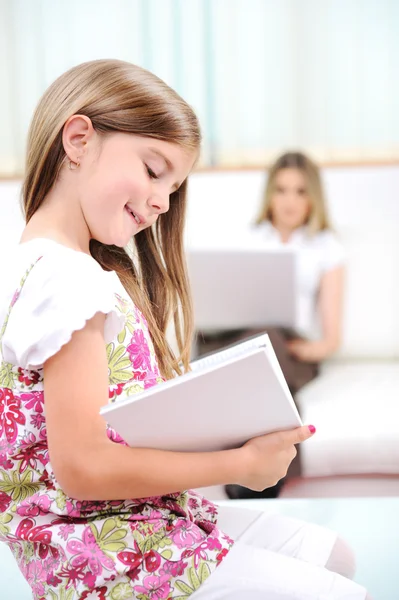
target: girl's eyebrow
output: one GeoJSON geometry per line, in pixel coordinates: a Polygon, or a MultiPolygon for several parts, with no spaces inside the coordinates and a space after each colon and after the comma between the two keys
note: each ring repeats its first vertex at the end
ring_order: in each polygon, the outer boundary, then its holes
{"type": "MultiPolygon", "coordinates": [[[[172,163],[162,152],[157,149],[153,147],[150,147],[149,150],[163,159],[166,165],[169,172],[173,172],[174,171],[174,167],[172,163]]],[[[178,189],[180,187],[181,183],[176,182],[172,187],[172,193],[178,189]]]]}

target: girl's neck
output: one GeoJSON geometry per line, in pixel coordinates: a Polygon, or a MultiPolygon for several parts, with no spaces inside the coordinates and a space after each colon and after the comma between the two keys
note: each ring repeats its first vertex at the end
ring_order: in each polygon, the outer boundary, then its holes
{"type": "Polygon", "coordinates": [[[32,217],[26,227],[22,235],[21,241],[23,242],[38,237],[48,238],[71,248],[90,254],[89,245],[90,237],[87,225],[85,221],[79,204],[66,197],[62,197],[51,190],[43,203],[32,217]]]}
{"type": "Polygon", "coordinates": [[[280,224],[277,224],[273,222],[271,222],[271,223],[274,228],[278,233],[280,237],[281,242],[285,244],[289,242],[291,238],[292,234],[297,230],[289,227],[286,227],[280,224]]]}

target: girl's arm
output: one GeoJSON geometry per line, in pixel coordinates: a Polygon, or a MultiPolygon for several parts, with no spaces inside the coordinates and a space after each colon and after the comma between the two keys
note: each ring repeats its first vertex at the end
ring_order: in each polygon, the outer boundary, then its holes
{"type": "Polygon", "coordinates": [[[320,315],[322,331],[322,339],[315,341],[294,340],[288,343],[289,350],[297,359],[309,362],[319,362],[325,359],[337,350],[341,342],[342,316],[342,312],[344,281],[344,267],[341,266],[326,272],[321,279],[317,308],[320,315]]]}
{"type": "Polygon", "coordinates": [[[50,460],[57,480],[67,495],[82,500],[110,500],[136,498],[162,495],[191,488],[230,483],[240,483],[260,490],[273,484],[284,475],[295,453],[294,444],[311,437],[309,430],[304,427],[288,432],[259,437],[239,449],[205,453],[184,453],[127,447],[113,442],[107,437],[105,421],[99,414],[100,407],[108,403],[108,368],[104,338],[104,315],[99,313],[89,321],[83,329],[74,333],[71,340],[55,355],[46,361],[44,368],[45,409],[50,460]]]}

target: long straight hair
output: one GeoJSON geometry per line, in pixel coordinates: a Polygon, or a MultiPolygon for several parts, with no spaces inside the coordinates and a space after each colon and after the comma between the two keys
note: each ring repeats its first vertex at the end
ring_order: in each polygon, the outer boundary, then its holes
{"type": "Polygon", "coordinates": [[[260,209],[256,221],[258,225],[265,221],[272,221],[272,200],[275,190],[275,186],[276,178],[279,172],[284,169],[298,169],[303,175],[305,180],[306,192],[310,200],[311,207],[307,223],[309,233],[313,234],[323,230],[331,228],[327,211],[325,196],[318,166],[307,156],[300,152],[288,152],[278,158],[268,171],[268,179],[265,188],[260,209]]]}
{"type": "MultiPolygon", "coordinates": [[[[121,132],[154,138],[174,143],[189,151],[198,153],[201,139],[198,121],[192,109],[179,95],[153,74],[133,64],[117,60],[98,60],[81,64],[64,73],[47,89],[36,108],[29,132],[22,198],[26,224],[32,218],[55,183],[66,157],[62,141],[63,126],[74,113],[89,117],[97,133],[104,135],[114,132],[121,132]]],[[[116,271],[125,289],[147,320],[162,374],[168,379],[188,369],[193,329],[193,313],[183,246],[183,235],[186,207],[187,179],[177,191],[171,194],[169,211],[159,216],[156,225],[140,232],[133,238],[131,250],[107,245],[94,240],[90,244],[91,254],[104,269],[116,271]],[[166,340],[166,332],[171,318],[174,322],[178,351],[177,357],[166,340]],[[132,254],[138,259],[132,260],[132,254]]]]}

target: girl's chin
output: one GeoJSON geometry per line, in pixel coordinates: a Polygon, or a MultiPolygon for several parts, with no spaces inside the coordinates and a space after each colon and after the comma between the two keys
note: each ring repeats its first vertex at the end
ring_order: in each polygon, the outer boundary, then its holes
{"type": "Polygon", "coordinates": [[[98,239],[98,241],[107,246],[115,246],[121,248],[123,248],[127,246],[131,241],[134,236],[131,233],[130,235],[108,236],[105,237],[101,239],[98,239]]]}

